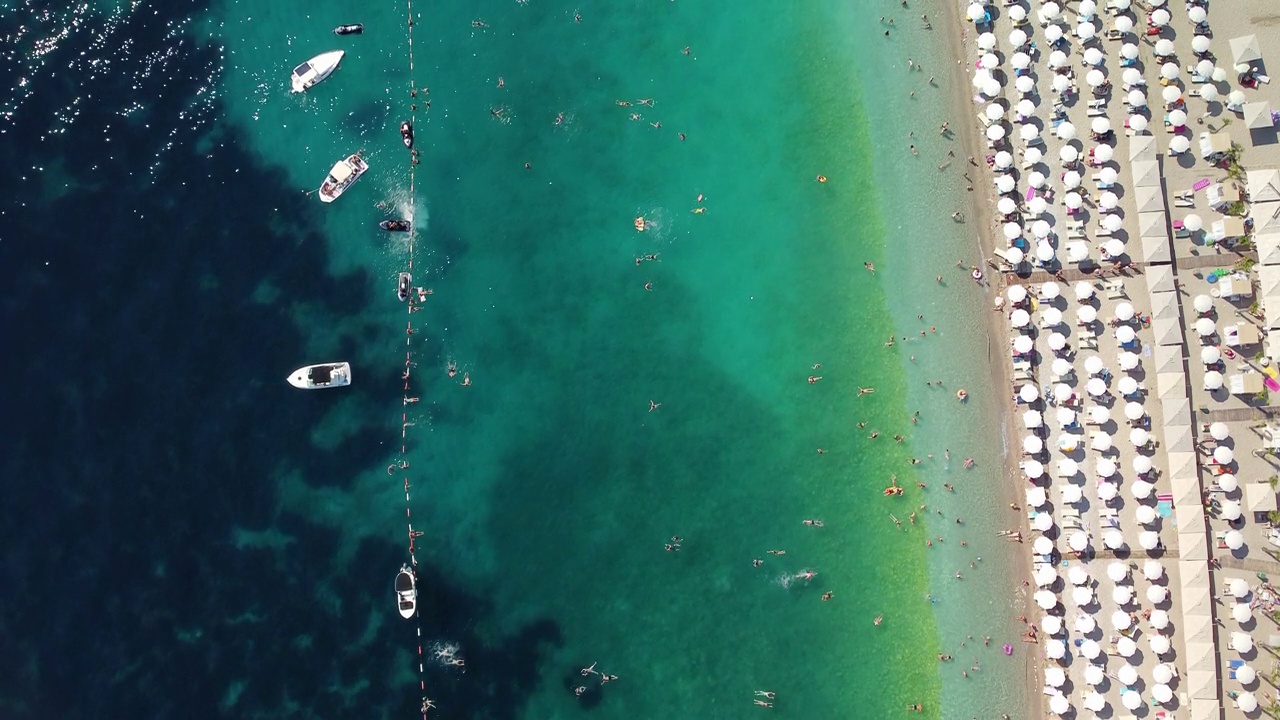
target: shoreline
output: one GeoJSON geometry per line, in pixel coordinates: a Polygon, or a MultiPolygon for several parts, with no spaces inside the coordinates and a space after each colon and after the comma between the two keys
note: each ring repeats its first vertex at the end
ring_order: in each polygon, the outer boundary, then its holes
{"type": "MultiPolygon", "coordinates": [[[[995,218],[993,201],[983,193],[981,180],[989,180],[990,171],[967,164],[967,157],[981,157],[986,151],[984,139],[973,119],[968,60],[976,51],[974,30],[963,15],[958,3],[946,2],[941,20],[946,36],[945,45],[951,59],[956,62],[956,84],[948,93],[948,103],[957,118],[954,137],[960,146],[958,154],[966,155],[965,166],[980,174],[971,184],[974,189],[969,195],[967,222],[975,233],[974,244],[978,257],[972,264],[984,270],[987,287],[997,295],[1002,295],[1004,289],[1003,274],[991,272],[985,260],[992,256],[995,246],[992,230],[995,218]]],[[[999,341],[1006,331],[1003,313],[992,312],[990,303],[995,296],[987,294],[988,305],[980,309],[987,319],[984,327],[987,335],[990,387],[995,394],[995,425],[1004,432],[1003,462],[1000,472],[1000,510],[1015,504],[1021,508],[1024,499],[1019,491],[1021,474],[1016,453],[1010,443],[1019,435],[1015,415],[1010,410],[1004,398],[1012,391],[1012,374],[1007,354],[1000,351],[999,341]]],[[[1026,702],[1021,717],[1036,720],[1045,718],[1044,703],[1040,702],[1039,659],[1028,643],[1019,643],[1026,650],[1023,674],[1026,691],[1026,702]]],[[[1027,552],[1014,552],[1008,596],[1017,602],[1016,611],[1026,612],[1030,605],[1027,590],[1018,579],[1031,577],[1031,559],[1027,552]]],[[[1016,528],[1025,539],[1032,534],[1025,512],[1015,512],[1016,528]]]]}

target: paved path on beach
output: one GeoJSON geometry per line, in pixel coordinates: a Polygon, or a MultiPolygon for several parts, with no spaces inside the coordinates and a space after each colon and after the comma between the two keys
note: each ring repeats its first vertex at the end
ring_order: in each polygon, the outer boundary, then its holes
{"type": "Polygon", "coordinates": [[[1264,406],[1260,407],[1251,407],[1220,409],[1211,410],[1206,414],[1210,422],[1217,421],[1226,422],[1248,420],[1268,420],[1280,416],[1280,406],[1264,406]]]}
{"type": "Polygon", "coordinates": [[[1249,251],[1242,254],[1231,252],[1217,253],[1209,255],[1201,255],[1177,257],[1177,269],[1196,269],[1206,267],[1233,265],[1243,259],[1247,258],[1257,262],[1258,258],[1256,252],[1249,251]]]}
{"type": "Polygon", "coordinates": [[[1280,562],[1273,558],[1263,559],[1252,557],[1239,559],[1225,555],[1219,555],[1217,559],[1224,568],[1229,568],[1280,575],[1280,562]]]}

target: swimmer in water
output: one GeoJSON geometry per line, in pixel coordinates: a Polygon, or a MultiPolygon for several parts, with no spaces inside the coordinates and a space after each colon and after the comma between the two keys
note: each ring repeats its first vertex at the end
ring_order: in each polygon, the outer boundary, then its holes
{"type": "Polygon", "coordinates": [[[763,565],[763,560],[758,558],[754,558],[752,562],[753,568],[757,568],[763,565]]]}
{"type": "Polygon", "coordinates": [[[864,262],[864,267],[870,272],[874,274],[875,270],[874,264],[870,262],[864,262]]]}
{"type": "Polygon", "coordinates": [[[452,378],[456,376],[457,372],[457,367],[456,362],[450,361],[447,366],[447,371],[448,377],[452,378]]]}
{"type": "Polygon", "coordinates": [[[821,598],[824,602],[830,600],[834,595],[833,591],[828,591],[823,594],[821,598]]]}
{"type": "Polygon", "coordinates": [[[464,372],[464,376],[461,385],[464,386],[470,386],[472,383],[468,373],[464,372]]]}
{"type": "Polygon", "coordinates": [[[563,111],[559,112],[554,122],[554,124],[558,126],[562,124],[565,116],[563,111]]]}
{"type": "Polygon", "coordinates": [[[678,133],[678,139],[682,141],[686,140],[687,137],[685,133],[678,133]]]}
{"type": "Polygon", "coordinates": [[[873,621],[873,626],[881,626],[883,619],[883,615],[878,615],[873,621]]]}
{"type": "Polygon", "coordinates": [[[783,550],[768,550],[766,554],[777,556],[781,556],[787,553],[783,550]]]}
{"type": "Polygon", "coordinates": [[[615,100],[615,104],[622,107],[628,107],[633,106],[631,102],[623,100],[615,100]]]}
{"type": "Polygon", "coordinates": [[[875,388],[864,388],[859,385],[859,391],[858,395],[859,397],[863,395],[873,393],[875,392],[875,388]]]}
{"type": "Polygon", "coordinates": [[[649,412],[653,412],[657,410],[661,407],[661,403],[650,400],[649,412]]]}

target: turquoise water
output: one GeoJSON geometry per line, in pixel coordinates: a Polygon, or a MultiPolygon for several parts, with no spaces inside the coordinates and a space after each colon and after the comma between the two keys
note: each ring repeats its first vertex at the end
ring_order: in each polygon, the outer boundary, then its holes
{"type": "MultiPolygon", "coordinates": [[[[469,671],[428,667],[428,690],[446,714],[572,717],[584,706],[610,717],[738,717],[759,688],[777,692],[777,710],[798,716],[896,716],[905,702],[925,702],[928,716],[965,717],[1015,708],[1023,651],[1006,661],[995,646],[1010,639],[1007,552],[989,532],[1014,522],[989,512],[1001,461],[995,394],[980,392],[964,407],[951,395],[962,383],[978,390],[988,378],[983,294],[952,263],[975,254],[972,229],[946,217],[965,200],[953,185],[964,161],[937,173],[948,145],[931,130],[948,115],[943,93],[908,74],[902,55],[934,65],[938,41],[904,23],[888,40],[863,6],[824,2],[786,13],[763,0],[722,5],[632,2],[595,9],[533,0],[451,8],[420,6],[415,33],[418,117],[415,277],[435,293],[414,320],[414,391],[424,402],[410,407],[415,526],[427,531],[417,554],[435,588],[424,591],[425,630],[431,643],[459,643],[469,671]],[[577,669],[594,661],[622,679],[574,699],[577,669]],[[994,637],[993,647],[959,651],[966,634],[994,637]],[[908,490],[906,499],[881,498],[892,473],[908,490]],[[444,371],[452,361],[473,383],[465,388],[444,371]],[[915,124],[919,158],[907,153],[906,129],[915,124]],[[481,599],[460,608],[445,600],[458,592],[481,599]],[[679,554],[662,550],[672,534],[685,538],[679,554]],[[937,673],[940,649],[961,661],[937,673]],[[906,518],[921,502],[929,505],[914,529],[906,518]],[[984,669],[961,681],[971,653],[984,669]],[[644,234],[632,228],[637,215],[652,223],[644,234]],[[913,472],[908,458],[936,455],[913,472]]],[[[401,559],[402,489],[383,472],[399,441],[403,311],[392,291],[408,246],[375,230],[382,202],[402,213],[409,207],[408,162],[394,129],[410,101],[402,7],[326,10],[290,2],[221,4],[201,29],[227,48],[218,94],[229,122],[249,132],[247,151],[301,189],[315,187],[334,160],[363,146],[373,170],[334,206],[303,205],[324,231],[280,251],[279,263],[322,243],[330,276],[367,288],[366,298],[340,309],[302,300],[288,306],[310,359],[340,354],[355,363],[358,383],[385,384],[385,407],[374,392],[312,406],[310,442],[328,448],[382,425],[387,449],[356,477],[322,477],[284,462],[270,471],[281,512],[300,514],[339,537],[329,577],[350,573],[367,540],[384,549],[388,577],[401,559]],[[287,94],[287,68],[335,46],[349,51],[340,72],[304,97],[287,94]],[[333,38],[330,26],[364,21],[364,37],[333,38]]],[[[404,674],[415,638],[407,627],[367,635],[360,645],[390,650],[370,673],[404,674]]],[[[354,709],[371,703],[354,684],[345,693],[354,709]]],[[[320,580],[319,600],[341,607],[320,580]]]]}

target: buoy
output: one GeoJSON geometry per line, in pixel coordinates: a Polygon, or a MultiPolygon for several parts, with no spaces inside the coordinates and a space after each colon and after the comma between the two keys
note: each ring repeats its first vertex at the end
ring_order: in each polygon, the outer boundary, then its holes
{"type": "Polygon", "coordinates": [[[980,281],[983,277],[983,273],[980,268],[974,267],[971,273],[972,278],[976,281],[980,281]]]}

